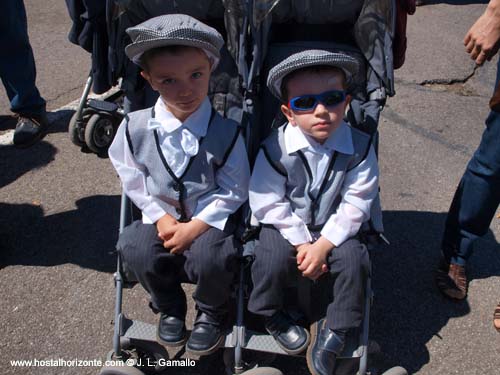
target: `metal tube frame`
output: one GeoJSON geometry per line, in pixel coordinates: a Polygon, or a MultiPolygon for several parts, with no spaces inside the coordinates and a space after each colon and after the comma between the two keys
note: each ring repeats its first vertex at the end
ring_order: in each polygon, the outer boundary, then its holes
{"type": "MultiPolygon", "coordinates": [[[[116,290],[115,315],[114,325],[113,348],[116,357],[121,358],[121,350],[120,339],[122,328],[122,307],[123,285],[123,280],[121,274],[121,259],[118,254],[117,261],[117,270],[114,275],[115,286],[116,290]]],[[[126,194],[122,192],[120,214],[119,233],[121,233],[130,219],[130,201],[126,194]]]]}
{"type": "Polygon", "coordinates": [[[234,353],[235,358],[234,367],[234,373],[239,374],[243,373],[244,369],[244,362],[242,356],[242,348],[245,342],[245,328],[243,323],[244,319],[244,278],[245,266],[243,258],[240,267],[239,281],[238,288],[237,302],[238,304],[236,322],[236,337],[234,353]]]}
{"type": "Polygon", "coordinates": [[[359,375],[365,375],[367,371],[368,352],[369,332],[369,323],[371,304],[372,298],[371,281],[371,277],[368,277],[366,284],[366,288],[367,298],[365,298],[365,308],[363,320],[363,329],[361,341],[361,345],[363,349],[363,353],[360,359],[359,375]]]}
{"type": "Polygon", "coordinates": [[[81,121],[82,117],[83,108],[85,107],[87,103],[87,99],[91,89],[93,82],[93,78],[91,73],[90,73],[87,79],[86,84],[78,105],[76,112],[76,121],[81,121]]]}

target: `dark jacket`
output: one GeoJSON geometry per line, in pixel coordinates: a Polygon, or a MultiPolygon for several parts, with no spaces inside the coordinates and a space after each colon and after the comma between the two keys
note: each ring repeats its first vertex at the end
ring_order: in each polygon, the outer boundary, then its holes
{"type": "Polygon", "coordinates": [[[108,90],[113,84],[110,74],[110,70],[108,60],[108,37],[106,19],[106,7],[107,1],[103,0],[66,0],[68,10],[73,23],[68,36],[70,42],[80,46],[90,53],[92,59],[91,74],[93,78],[93,91],[99,94],[108,90]]]}

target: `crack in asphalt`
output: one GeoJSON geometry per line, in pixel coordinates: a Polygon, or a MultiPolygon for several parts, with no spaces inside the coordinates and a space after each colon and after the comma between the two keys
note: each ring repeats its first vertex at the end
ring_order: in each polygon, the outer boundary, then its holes
{"type": "Polygon", "coordinates": [[[462,96],[480,96],[476,91],[466,84],[475,74],[479,66],[477,64],[471,73],[464,78],[441,79],[437,79],[425,80],[419,83],[420,86],[427,88],[434,91],[439,91],[450,92],[462,96]]]}
{"type": "Polygon", "coordinates": [[[424,80],[420,82],[414,82],[406,81],[402,79],[396,79],[395,82],[398,85],[409,87],[420,87],[434,91],[441,92],[449,92],[458,95],[462,96],[475,97],[482,97],[474,89],[469,86],[466,86],[466,84],[475,74],[479,67],[480,66],[476,65],[473,70],[470,74],[463,78],[459,78],[435,79],[424,80]]]}
{"type": "Polygon", "coordinates": [[[469,75],[464,78],[439,79],[435,79],[425,80],[419,83],[418,84],[422,86],[439,85],[447,85],[464,84],[471,78],[475,75],[476,72],[479,67],[479,65],[475,65],[473,70],[469,75]]]}

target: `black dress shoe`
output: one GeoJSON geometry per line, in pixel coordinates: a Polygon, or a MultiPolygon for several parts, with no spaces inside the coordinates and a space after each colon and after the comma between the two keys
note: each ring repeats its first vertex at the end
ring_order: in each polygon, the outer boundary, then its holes
{"type": "Polygon", "coordinates": [[[217,350],[223,342],[225,337],[222,331],[222,319],[210,315],[203,312],[200,312],[194,323],[194,326],[186,345],[186,350],[196,355],[207,355],[211,354],[217,350]]]}
{"type": "Polygon", "coordinates": [[[181,346],[185,343],[187,338],[186,333],[185,321],[176,317],[168,315],[161,312],[158,326],[157,337],[159,341],[166,346],[181,346]]]}
{"type": "Polygon", "coordinates": [[[307,352],[307,361],[310,372],[314,375],[332,375],[334,370],[337,356],[340,355],[344,347],[344,341],[329,328],[326,323],[326,319],[322,319],[311,326],[311,336],[312,334],[311,344],[307,352]]]}
{"type": "Polygon", "coordinates": [[[34,144],[42,138],[46,133],[48,126],[48,120],[45,113],[39,116],[27,116],[19,115],[18,119],[14,133],[13,142],[15,146],[21,148],[25,148],[30,146],[34,144]]]}
{"type": "Polygon", "coordinates": [[[286,314],[280,311],[276,313],[271,317],[266,319],[265,328],[271,334],[282,349],[289,354],[294,355],[301,353],[308,346],[310,337],[308,331],[304,328],[298,325],[286,314]]]}

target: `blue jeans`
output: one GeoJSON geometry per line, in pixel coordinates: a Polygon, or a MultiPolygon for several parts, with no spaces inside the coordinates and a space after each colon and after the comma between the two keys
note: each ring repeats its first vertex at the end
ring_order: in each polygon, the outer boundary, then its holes
{"type": "MultiPolygon", "coordinates": [[[[456,191],[446,221],[442,245],[443,252],[446,261],[456,264],[465,265],[472,252],[472,245],[475,239],[486,234],[496,211],[500,203],[500,114],[492,110],[486,120],[486,126],[479,146],[469,163],[456,191]]],[[[499,84],[500,72],[500,59],[499,62],[495,87],[499,84]]]]}
{"type": "Polygon", "coordinates": [[[0,0],[0,77],[6,90],[10,103],[12,111],[23,115],[40,115],[45,112],[45,101],[41,96],[35,84],[36,76],[36,71],[34,58],[28,37],[26,11],[22,0],[0,0]]]}

